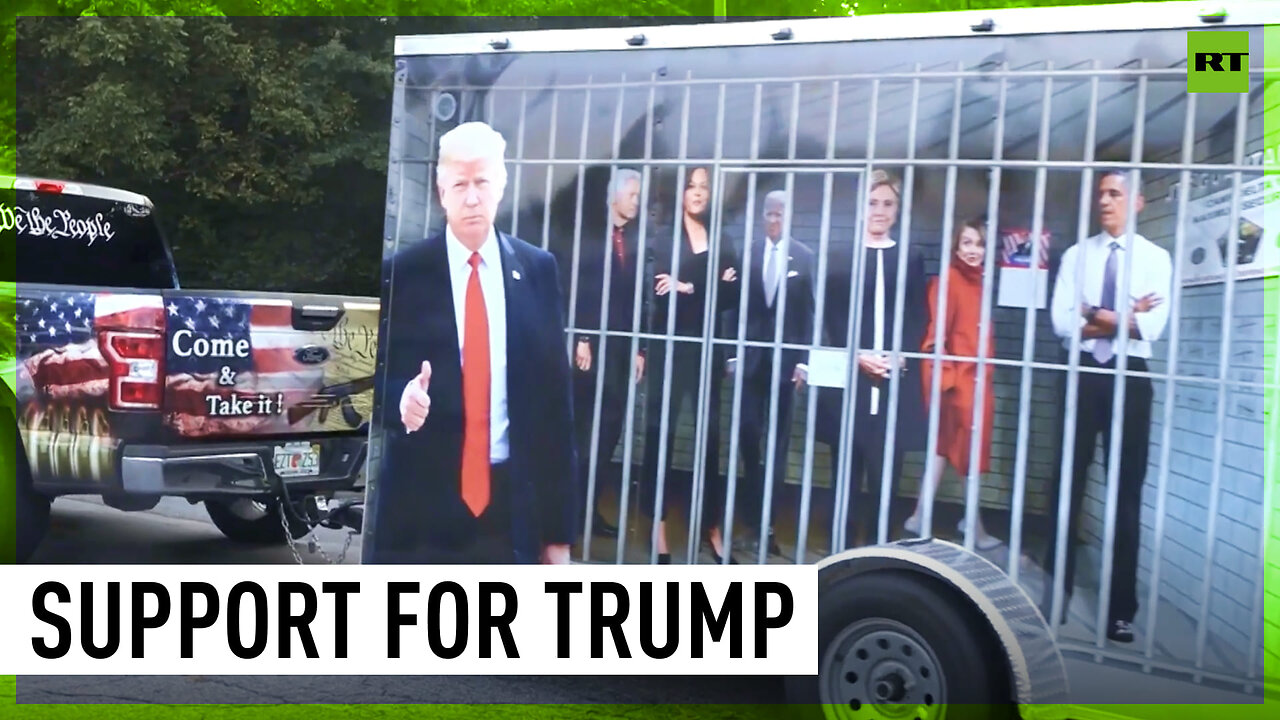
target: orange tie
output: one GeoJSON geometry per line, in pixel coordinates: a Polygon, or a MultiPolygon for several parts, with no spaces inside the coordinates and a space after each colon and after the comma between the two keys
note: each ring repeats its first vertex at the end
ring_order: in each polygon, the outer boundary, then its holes
{"type": "Polygon", "coordinates": [[[478,276],[478,268],[482,258],[474,251],[469,260],[472,270],[468,283],[465,301],[465,322],[462,367],[465,423],[461,471],[461,487],[462,497],[474,516],[480,516],[490,501],[490,354],[487,315],[484,299],[478,276]]]}

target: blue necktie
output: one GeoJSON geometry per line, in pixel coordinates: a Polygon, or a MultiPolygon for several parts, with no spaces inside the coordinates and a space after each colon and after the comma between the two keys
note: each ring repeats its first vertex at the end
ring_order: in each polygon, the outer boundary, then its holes
{"type": "MultiPolygon", "coordinates": [[[[1115,310],[1116,278],[1119,243],[1113,240],[1110,244],[1111,251],[1105,267],[1100,307],[1109,310],[1115,310]]],[[[1110,361],[1113,356],[1113,344],[1110,338],[1098,338],[1096,342],[1092,353],[1096,361],[1103,365],[1110,361]]]]}

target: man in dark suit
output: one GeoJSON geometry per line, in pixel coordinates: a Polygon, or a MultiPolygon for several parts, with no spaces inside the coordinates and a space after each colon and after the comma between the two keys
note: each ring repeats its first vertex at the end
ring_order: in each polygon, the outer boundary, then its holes
{"type": "MultiPolygon", "coordinates": [[[[638,171],[624,168],[615,174],[608,187],[607,202],[609,236],[602,243],[587,239],[582,243],[574,325],[583,331],[575,344],[574,398],[582,508],[586,509],[587,491],[590,481],[590,454],[597,388],[597,373],[605,373],[599,396],[600,419],[597,449],[597,481],[609,465],[624,430],[629,386],[643,378],[645,366],[645,342],[641,340],[633,362],[630,337],[610,334],[601,355],[601,336],[588,331],[603,329],[612,332],[632,333],[636,303],[637,268],[641,263],[638,223],[642,177],[638,171]],[[602,311],[607,319],[602,323],[602,311]]],[[[598,488],[594,500],[593,535],[616,537],[617,527],[606,520],[599,511],[600,494],[598,488]]],[[[648,332],[648,291],[640,289],[639,332],[648,332]]],[[[653,275],[640,267],[641,279],[653,275]]],[[[586,227],[599,227],[595,222],[586,227]]]]}
{"type": "MultiPolygon", "coordinates": [[[[772,191],[765,196],[763,218],[766,238],[763,242],[753,243],[747,305],[746,340],[773,343],[780,321],[783,344],[812,344],[816,303],[816,256],[810,248],[783,234],[784,218],[789,200],[785,191],[772,191]]],[[[764,481],[762,459],[767,459],[767,444],[771,399],[777,397],[777,418],[774,461],[771,483],[781,482],[786,475],[792,413],[796,388],[802,384],[803,371],[797,368],[808,356],[804,350],[782,349],[777,383],[773,384],[774,352],[773,348],[748,346],[735,371],[743,374],[741,414],[741,453],[745,465],[747,526],[758,531],[763,505],[764,481]]],[[[770,530],[770,552],[779,552],[770,530]]]]}
{"type": "Polygon", "coordinates": [[[470,121],[441,136],[436,181],[447,228],[392,258],[386,378],[382,417],[386,438],[375,494],[374,539],[367,560],[377,563],[567,563],[577,525],[574,515],[577,496],[569,363],[563,343],[563,320],[557,264],[549,253],[494,229],[493,220],[506,183],[504,138],[486,124],[470,121]]]}

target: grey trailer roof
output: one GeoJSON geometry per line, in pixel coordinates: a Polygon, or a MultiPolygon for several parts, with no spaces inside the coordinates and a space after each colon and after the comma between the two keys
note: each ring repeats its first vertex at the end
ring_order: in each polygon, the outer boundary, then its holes
{"type": "Polygon", "coordinates": [[[922,38],[1161,29],[1262,25],[1280,22],[1280,3],[1275,0],[1233,0],[1223,3],[1171,2],[957,11],[950,12],[758,21],[743,21],[643,27],[594,28],[397,36],[395,46],[396,56],[449,55],[649,49],[672,49],[922,38]]]}

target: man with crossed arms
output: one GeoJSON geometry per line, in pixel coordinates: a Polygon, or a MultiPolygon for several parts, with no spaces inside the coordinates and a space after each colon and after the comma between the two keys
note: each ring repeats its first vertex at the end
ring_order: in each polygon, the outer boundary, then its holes
{"type": "MultiPolygon", "coordinates": [[[[1126,232],[1130,200],[1136,214],[1144,208],[1144,197],[1139,187],[1131,199],[1128,173],[1108,170],[1100,175],[1097,198],[1102,232],[1067,249],[1062,258],[1052,298],[1052,319],[1055,331],[1069,351],[1073,333],[1080,329],[1080,369],[1116,370],[1119,351],[1119,326],[1123,304],[1128,304],[1128,371],[1147,372],[1153,346],[1168,325],[1169,309],[1162,301],[1171,292],[1172,264],[1169,252],[1139,234],[1126,232]],[[1126,272],[1131,272],[1128,298],[1119,297],[1126,272]],[[1082,305],[1076,305],[1077,286],[1081,293],[1082,305]]],[[[1127,375],[1121,380],[1125,385],[1114,550],[1107,636],[1115,642],[1133,642],[1132,624],[1138,608],[1136,580],[1138,565],[1142,493],[1147,467],[1153,393],[1151,379],[1127,375]]],[[[1074,453],[1065,565],[1065,609],[1073,589],[1079,519],[1089,468],[1093,461],[1099,434],[1104,439],[1103,458],[1109,455],[1115,375],[1081,371],[1076,398],[1064,397],[1063,408],[1074,402],[1077,416],[1074,443],[1064,450],[1074,453]]],[[[1050,540],[1045,563],[1046,579],[1043,614],[1050,618],[1056,543],[1050,540]]],[[[1057,523],[1059,494],[1054,490],[1052,520],[1057,523]]],[[[1058,621],[1066,623],[1065,611],[1058,621]]]]}

